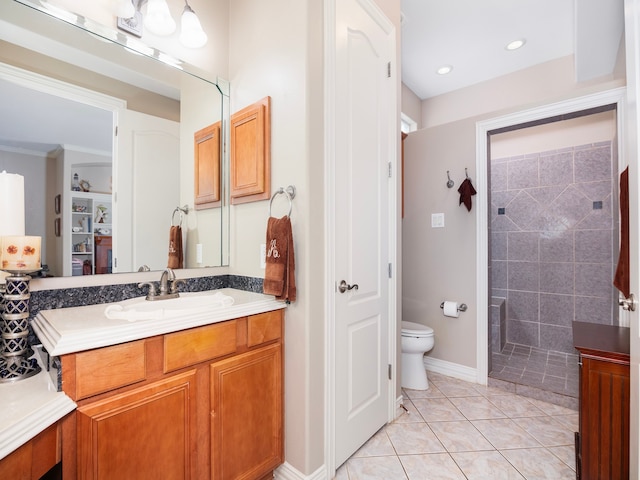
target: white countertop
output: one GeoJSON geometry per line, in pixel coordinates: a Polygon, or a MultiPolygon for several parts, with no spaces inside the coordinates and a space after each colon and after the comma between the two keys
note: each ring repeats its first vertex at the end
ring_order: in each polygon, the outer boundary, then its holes
{"type": "MultiPolygon", "coordinates": [[[[119,319],[110,319],[105,316],[105,310],[111,303],[40,311],[32,323],[34,331],[51,356],[56,356],[131,341],[246,316],[285,308],[286,304],[269,295],[228,288],[218,290],[192,293],[182,293],[181,297],[190,297],[202,295],[209,295],[218,292],[234,297],[234,302],[231,306],[170,318],[131,321],[119,319]]],[[[115,302],[116,305],[125,305],[131,301],[115,302]]],[[[161,307],[163,299],[154,301],[161,307]]]]}
{"type": "Polygon", "coordinates": [[[76,408],[76,404],[66,395],[62,392],[58,392],[49,374],[44,369],[32,377],[9,383],[0,383],[0,410],[2,417],[0,424],[0,460],[54,423],[76,408]]]}
{"type": "MultiPolygon", "coordinates": [[[[101,304],[41,311],[32,323],[35,332],[50,355],[54,356],[126,342],[246,316],[285,308],[286,304],[268,295],[227,288],[216,290],[234,298],[233,305],[204,313],[200,312],[179,318],[133,321],[109,319],[105,316],[106,306],[114,304],[101,304]]],[[[0,460],[76,408],[76,404],[63,392],[59,392],[50,375],[43,367],[42,371],[33,377],[0,385],[0,460]]],[[[181,293],[185,297],[211,294],[217,291],[191,293],[181,293]]],[[[127,301],[115,303],[124,306],[127,301]]],[[[36,354],[41,365],[41,358],[36,354]]]]}

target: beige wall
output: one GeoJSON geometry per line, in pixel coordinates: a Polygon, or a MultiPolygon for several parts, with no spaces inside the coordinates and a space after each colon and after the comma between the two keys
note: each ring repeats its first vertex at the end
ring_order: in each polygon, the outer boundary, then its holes
{"type": "Polygon", "coordinates": [[[417,129],[422,129],[422,102],[420,98],[402,82],[401,93],[401,111],[417,123],[417,129]]]}
{"type": "Polygon", "coordinates": [[[428,356],[472,368],[476,368],[476,325],[478,312],[476,306],[476,210],[469,212],[459,203],[457,189],[464,178],[466,168],[473,181],[476,177],[476,125],[478,121],[497,117],[506,113],[621,86],[625,81],[608,78],[585,85],[576,85],[573,79],[573,69],[562,59],[459,91],[443,95],[423,102],[423,119],[426,128],[411,134],[405,141],[405,215],[403,223],[403,319],[429,325],[435,330],[435,346],[428,356]],[[469,309],[457,319],[443,316],[439,306],[444,299],[467,303],[469,309]],[[431,213],[445,213],[445,228],[431,228],[431,213]],[[451,189],[446,188],[446,170],[450,170],[455,187],[451,189]]]}
{"type": "MultiPolygon", "coordinates": [[[[287,308],[285,328],[286,347],[285,352],[285,460],[303,474],[311,474],[324,464],[324,413],[325,352],[324,336],[326,317],[324,272],[327,246],[324,240],[324,103],[323,2],[275,0],[233,0],[230,9],[230,50],[231,112],[235,111],[267,95],[271,96],[272,146],[272,192],[280,186],[295,185],[297,194],[293,202],[292,225],[295,239],[297,300],[287,308]]],[[[264,277],[264,270],[259,267],[259,245],[264,242],[269,201],[232,206],[231,272],[249,276],[264,277]]],[[[395,24],[399,35],[400,0],[381,0],[377,2],[395,24]]],[[[288,204],[273,202],[274,216],[281,216],[287,211],[288,204]]]]}

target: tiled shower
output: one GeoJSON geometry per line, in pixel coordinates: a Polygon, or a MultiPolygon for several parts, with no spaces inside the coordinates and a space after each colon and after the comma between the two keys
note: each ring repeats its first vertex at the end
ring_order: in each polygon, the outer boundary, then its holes
{"type": "Polygon", "coordinates": [[[572,324],[574,320],[617,325],[617,296],[612,285],[617,260],[618,240],[617,162],[613,142],[601,142],[539,153],[492,159],[490,166],[490,279],[491,285],[490,330],[491,370],[490,377],[573,397],[577,397],[578,381],[577,353],[572,344],[572,324]]]}

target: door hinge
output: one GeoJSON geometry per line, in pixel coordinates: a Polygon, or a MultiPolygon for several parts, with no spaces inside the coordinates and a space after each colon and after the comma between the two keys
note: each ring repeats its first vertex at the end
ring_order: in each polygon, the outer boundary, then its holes
{"type": "Polygon", "coordinates": [[[390,161],[388,164],[388,177],[391,178],[392,178],[392,165],[390,161]]]}
{"type": "Polygon", "coordinates": [[[390,364],[388,364],[388,379],[391,380],[392,380],[392,365],[390,364]]]}
{"type": "Polygon", "coordinates": [[[117,138],[118,134],[118,126],[115,126],[115,135],[117,138]]]}
{"type": "Polygon", "coordinates": [[[390,78],[391,76],[391,64],[389,61],[387,64],[387,78],[390,78]]]}
{"type": "Polygon", "coordinates": [[[390,262],[388,265],[388,277],[391,278],[392,278],[392,265],[390,262]]]}
{"type": "Polygon", "coordinates": [[[117,258],[115,258],[113,259],[114,267],[115,268],[117,268],[117,258]]]}

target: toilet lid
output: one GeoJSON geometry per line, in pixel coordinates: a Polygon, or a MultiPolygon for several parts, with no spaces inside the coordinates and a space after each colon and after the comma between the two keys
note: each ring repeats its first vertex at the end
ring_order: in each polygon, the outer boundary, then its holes
{"type": "Polygon", "coordinates": [[[424,325],[413,322],[406,321],[402,321],[402,334],[407,334],[419,336],[432,336],[434,332],[432,328],[424,325]]]}

